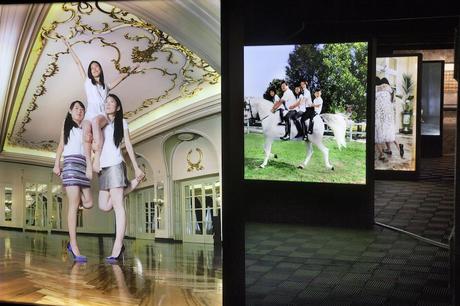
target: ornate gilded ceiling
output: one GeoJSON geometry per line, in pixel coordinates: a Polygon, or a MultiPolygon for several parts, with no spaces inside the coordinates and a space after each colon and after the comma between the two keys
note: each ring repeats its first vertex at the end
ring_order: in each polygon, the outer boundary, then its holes
{"type": "Polygon", "coordinates": [[[62,123],[70,103],[77,99],[86,103],[83,80],[74,61],[60,38],[66,37],[86,69],[91,60],[99,60],[103,69],[106,83],[115,80],[121,73],[130,72],[137,63],[141,66],[112,91],[121,98],[126,117],[130,123],[138,121],[147,124],[148,120],[139,119],[172,102],[179,103],[195,97],[208,88],[219,86],[220,76],[212,67],[194,53],[165,32],[131,13],[105,3],[81,2],[77,3],[52,4],[42,24],[28,58],[14,102],[12,119],[9,124],[5,147],[30,149],[44,151],[55,151],[62,123]]]}

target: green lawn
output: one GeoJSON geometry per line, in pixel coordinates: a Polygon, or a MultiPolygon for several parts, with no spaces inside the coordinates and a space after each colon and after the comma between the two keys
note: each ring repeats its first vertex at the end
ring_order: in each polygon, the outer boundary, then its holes
{"type": "Polygon", "coordinates": [[[264,169],[258,167],[263,162],[264,156],[263,145],[264,139],[262,134],[251,133],[245,135],[245,178],[248,179],[315,182],[337,183],[364,184],[366,171],[365,162],[365,143],[353,142],[347,142],[347,147],[339,150],[334,139],[329,137],[325,138],[323,142],[326,147],[329,148],[329,161],[334,167],[334,171],[326,169],[322,154],[317,147],[313,144],[313,154],[311,160],[303,170],[296,167],[304,161],[306,154],[306,143],[302,141],[274,141],[271,152],[279,157],[276,159],[272,157],[264,169]]]}

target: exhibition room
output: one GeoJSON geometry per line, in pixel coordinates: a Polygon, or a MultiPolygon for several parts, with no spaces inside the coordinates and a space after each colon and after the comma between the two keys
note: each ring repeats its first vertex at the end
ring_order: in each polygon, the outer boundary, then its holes
{"type": "Polygon", "coordinates": [[[0,7],[0,304],[37,305],[454,305],[459,305],[459,227],[454,225],[460,216],[459,151],[460,10],[448,1],[303,1],[136,0],[73,2],[7,2],[0,7]]]}

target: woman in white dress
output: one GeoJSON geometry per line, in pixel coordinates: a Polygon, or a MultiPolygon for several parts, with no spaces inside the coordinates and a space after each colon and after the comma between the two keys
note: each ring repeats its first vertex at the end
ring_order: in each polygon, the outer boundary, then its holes
{"type": "Polygon", "coordinates": [[[393,110],[391,102],[391,97],[392,91],[391,87],[387,84],[382,83],[382,79],[381,81],[378,77],[376,81],[375,102],[375,141],[376,147],[379,153],[379,159],[383,161],[387,160],[383,152],[383,145],[387,142],[393,142],[395,139],[395,130],[393,114],[393,110]]]}
{"type": "Polygon", "coordinates": [[[390,94],[390,100],[391,110],[389,110],[393,120],[393,124],[394,136],[392,141],[390,140],[385,142],[386,148],[387,149],[383,149],[383,152],[389,155],[392,155],[392,152],[390,146],[391,143],[394,143],[397,149],[398,151],[399,149],[400,157],[403,158],[404,156],[404,151],[403,144],[398,144],[397,140],[396,139],[396,134],[399,129],[398,125],[395,123],[397,122],[395,119],[396,115],[395,112],[394,93],[390,85],[388,80],[386,78],[382,78],[381,81],[381,86],[385,86],[386,90],[387,89],[389,88],[390,94]]]}
{"type": "Polygon", "coordinates": [[[104,103],[107,96],[108,92],[114,88],[137,69],[140,65],[136,65],[131,72],[120,75],[120,77],[107,85],[104,81],[104,74],[100,63],[96,61],[91,61],[89,65],[86,73],[81,62],[68,41],[64,37],[63,40],[79,69],[81,76],[85,79],[84,86],[87,99],[87,111],[82,125],[83,129],[83,139],[85,147],[85,155],[87,167],[86,171],[86,175],[90,180],[92,177],[92,172],[100,172],[100,165],[99,161],[104,140],[102,130],[108,123],[104,110],[104,103]],[[94,145],[93,149],[95,153],[94,160],[94,164],[91,163],[91,144],[94,138],[94,145]]]}

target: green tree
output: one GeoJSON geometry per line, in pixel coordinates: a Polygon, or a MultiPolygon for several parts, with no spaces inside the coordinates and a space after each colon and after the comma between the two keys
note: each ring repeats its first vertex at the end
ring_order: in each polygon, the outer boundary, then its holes
{"type": "Polygon", "coordinates": [[[319,86],[319,81],[318,76],[320,75],[321,65],[321,54],[319,49],[319,45],[314,44],[312,45],[297,45],[294,47],[294,51],[290,53],[288,60],[288,65],[286,68],[286,81],[292,85],[299,84],[302,79],[307,80],[310,88],[314,88],[319,86]]]}
{"type": "Polygon", "coordinates": [[[320,87],[322,91],[322,96],[324,103],[323,112],[344,112],[347,105],[351,105],[358,121],[366,118],[366,98],[367,76],[367,43],[344,43],[342,44],[304,45],[295,47],[293,52],[289,56],[288,65],[286,68],[287,79],[293,83],[298,83],[304,77],[309,83],[311,89],[320,87]]]}
{"type": "Polygon", "coordinates": [[[268,98],[269,91],[271,88],[275,88],[275,93],[281,98],[283,94],[282,90],[281,89],[281,82],[284,80],[280,79],[273,79],[269,84],[264,94],[264,98],[267,95],[268,98]]]}

